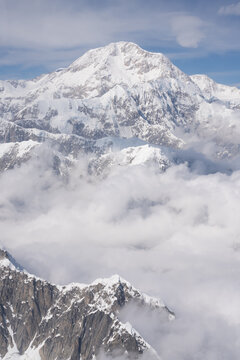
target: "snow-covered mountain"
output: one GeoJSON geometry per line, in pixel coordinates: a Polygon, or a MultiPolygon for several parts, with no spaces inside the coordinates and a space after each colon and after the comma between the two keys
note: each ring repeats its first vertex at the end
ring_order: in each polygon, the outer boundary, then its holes
{"type": "MultiPolygon", "coordinates": [[[[217,157],[229,157],[239,153],[240,124],[240,90],[236,88],[220,85],[203,75],[188,76],[171,63],[164,55],[145,51],[135,44],[126,42],[119,42],[87,52],[68,67],[29,81],[0,81],[0,143],[12,143],[9,147],[9,152],[18,147],[21,155],[12,156],[8,163],[4,159],[3,169],[19,164],[19,158],[27,159],[33,144],[47,142],[53,150],[53,157],[61,163],[63,156],[69,165],[78,157],[80,152],[96,154],[102,164],[108,154],[119,140],[124,139],[124,149],[132,146],[126,140],[138,139],[142,141],[141,148],[134,144],[134,150],[128,150],[133,154],[146,153],[140,158],[151,161],[153,153],[152,145],[174,149],[183,149],[197,136],[205,141],[211,141],[218,146],[217,157]],[[25,141],[24,145],[13,145],[25,141]],[[23,157],[23,147],[26,151],[23,157]]],[[[128,161],[121,144],[115,163],[120,159],[125,165],[128,161]]],[[[160,156],[164,151],[162,148],[159,152],[159,163],[163,166],[167,162],[160,156]]],[[[6,158],[6,145],[0,152],[6,158]]]]}
{"type": "MultiPolygon", "coordinates": [[[[193,161],[204,159],[208,171],[231,171],[222,160],[240,155],[240,89],[219,84],[204,75],[188,76],[171,63],[163,54],[146,52],[134,43],[120,42],[89,51],[68,67],[29,81],[0,81],[0,171],[6,171],[30,161],[45,159],[43,171],[46,176],[40,184],[34,179],[34,186],[42,188],[40,194],[30,210],[35,215],[40,207],[46,219],[55,218],[45,210],[52,205],[44,206],[46,197],[40,197],[48,188],[47,197],[51,192],[51,184],[60,185],[44,170],[49,169],[64,177],[74,165],[86,166],[88,175],[105,175],[119,167],[131,168],[145,164],[153,166],[162,172],[173,164],[186,161],[194,169],[193,161]],[[77,160],[83,156],[83,164],[77,160]],[[211,151],[211,156],[207,157],[207,151],[211,151]]],[[[104,351],[111,357],[120,355],[129,358],[148,360],[160,358],[132,325],[123,321],[120,315],[122,309],[133,303],[139,309],[150,309],[160,322],[171,320],[175,316],[160,300],[149,297],[118,276],[97,280],[91,284],[72,284],[65,286],[57,286],[31,275],[22,269],[7,252],[0,250],[0,359],[76,360],[94,360],[104,351]]],[[[21,190],[17,183],[31,175],[33,170],[37,180],[39,174],[38,161],[30,168],[21,167],[19,178],[9,171],[10,177],[3,175],[5,190],[13,178],[12,186],[16,186],[15,195],[21,190]]],[[[14,208],[14,227],[20,212],[25,221],[24,194],[18,197],[10,194],[6,199],[10,209],[14,208]]],[[[171,212],[182,213],[181,207],[173,205],[170,196],[169,207],[171,212]]],[[[135,217],[135,194],[125,206],[132,208],[135,217]]],[[[208,215],[204,205],[200,212],[200,225],[208,215]]],[[[162,206],[161,198],[154,204],[154,192],[149,201],[152,207],[162,206]]],[[[164,221],[165,217],[156,212],[156,221],[164,221]]],[[[130,190],[134,188],[136,175],[142,173],[136,171],[130,190]]],[[[69,187],[73,192],[76,184],[75,179],[69,187]]],[[[52,203],[58,205],[56,191],[52,203]]],[[[59,216],[55,222],[64,221],[64,216],[59,216]]],[[[103,196],[98,200],[101,204],[107,199],[103,196]]],[[[4,222],[8,215],[7,210],[2,217],[4,222]]],[[[39,232],[44,225],[44,220],[39,226],[39,232]]],[[[177,187],[174,194],[183,191],[177,187]]],[[[117,177],[122,172],[115,171],[117,177]]],[[[32,200],[30,189],[28,196],[32,200]]]]}
{"type": "Polygon", "coordinates": [[[39,360],[67,359],[76,360],[80,358],[84,360],[96,359],[101,352],[105,352],[109,355],[120,355],[127,359],[136,359],[140,354],[145,359],[160,359],[155,351],[129,323],[123,323],[119,318],[119,311],[129,304],[137,306],[140,311],[146,308],[164,321],[174,320],[174,314],[158,299],[150,297],[140,292],[129,283],[117,275],[107,279],[98,279],[89,285],[76,283],[65,286],[57,286],[35,277],[23,270],[6,251],[0,250],[0,318],[1,322],[0,333],[0,358],[6,360],[24,359],[39,360]]]}

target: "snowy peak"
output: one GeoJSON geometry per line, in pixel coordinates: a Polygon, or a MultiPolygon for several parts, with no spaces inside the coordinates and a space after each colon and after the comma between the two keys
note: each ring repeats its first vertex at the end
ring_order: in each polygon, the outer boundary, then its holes
{"type": "Polygon", "coordinates": [[[145,50],[141,48],[136,44],[129,42],[119,41],[121,42],[111,43],[105,46],[90,50],[80,57],[70,65],[70,68],[74,67],[81,64],[85,63],[89,65],[93,62],[96,66],[98,62],[102,63],[106,62],[110,58],[115,58],[119,57],[126,58],[130,57],[137,59],[149,58],[147,59],[153,58],[158,59],[158,62],[162,61],[168,62],[170,65],[170,62],[163,54],[159,53],[152,53],[145,50]]]}
{"type": "Polygon", "coordinates": [[[238,142],[240,132],[238,121],[240,109],[240,90],[215,83],[212,79],[198,75],[189,77],[176,67],[162,54],[145,51],[135,44],[127,42],[117,42],[87,52],[68,67],[30,81],[0,81],[0,142],[13,144],[0,148],[0,169],[6,170],[28,160],[38,144],[47,142],[58,151],[57,162],[62,164],[56,171],[60,174],[65,174],[82,151],[99,155],[90,168],[102,173],[110,167],[136,165],[150,162],[156,164],[162,171],[171,164],[171,159],[160,148],[181,149],[197,135],[214,142],[221,147],[216,156],[221,156],[227,152],[227,156],[235,156],[239,151],[238,142]],[[100,144],[105,139],[117,139],[121,141],[134,138],[143,141],[146,146],[139,147],[135,146],[111,152],[111,148],[100,144]]]}
{"type": "MultiPolygon", "coordinates": [[[[116,43],[112,43],[107,46],[88,51],[88,52],[74,62],[65,72],[69,71],[74,73],[81,72],[88,78],[100,72],[104,80],[108,80],[115,84],[127,83],[128,84],[134,85],[134,83],[150,81],[165,77],[173,77],[180,74],[183,75],[183,73],[173,65],[167,57],[160,53],[152,53],[144,50],[134,43],[124,42],[120,42],[116,43]]],[[[59,75],[64,74],[60,72],[59,75]]]]}
{"type": "Polygon", "coordinates": [[[91,302],[91,306],[96,308],[107,313],[114,313],[118,312],[120,308],[131,302],[137,304],[135,305],[146,307],[153,310],[157,310],[165,313],[166,317],[170,320],[175,319],[174,313],[168,309],[166,305],[158,298],[155,298],[141,292],[130,284],[127,280],[116,274],[108,278],[101,278],[97,279],[90,284],[72,283],[68,285],[58,286],[58,289],[64,293],[74,293],[80,291],[84,294],[91,293],[95,294],[91,302]]]}
{"type": "Polygon", "coordinates": [[[18,264],[14,258],[5,250],[0,249],[0,268],[8,268],[15,271],[22,271],[24,270],[22,266],[18,264]]]}
{"type": "Polygon", "coordinates": [[[140,312],[144,308],[154,311],[157,315],[161,314],[166,315],[161,321],[169,321],[171,314],[161,301],[142,294],[123,279],[117,275],[106,279],[99,279],[89,285],[81,284],[72,284],[65,286],[56,286],[30,275],[25,272],[17,271],[11,264],[11,256],[5,251],[0,251],[0,261],[5,261],[4,266],[0,266],[0,277],[1,299],[0,315],[3,320],[0,336],[0,358],[6,359],[22,355],[24,359],[31,359],[54,360],[60,358],[64,360],[75,359],[89,360],[93,359],[101,352],[106,352],[111,356],[117,351],[120,355],[124,355],[124,359],[138,358],[144,353],[148,359],[158,360],[158,356],[151,347],[133,327],[129,322],[122,322],[119,317],[120,310],[130,303],[135,303],[140,312]]]}
{"type": "Polygon", "coordinates": [[[193,81],[197,84],[202,91],[205,91],[209,89],[214,89],[216,85],[216,83],[210,78],[207,75],[203,74],[198,74],[190,76],[193,81]]]}
{"type": "Polygon", "coordinates": [[[204,96],[206,98],[209,100],[213,99],[213,98],[227,102],[233,103],[240,104],[240,91],[238,88],[217,83],[206,75],[201,74],[198,74],[190,76],[193,81],[198,85],[204,96]]]}
{"type": "MultiPolygon", "coordinates": [[[[151,297],[141,292],[131,285],[128,281],[116,274],[108,278],[104,278],[96,279],[93,283],[88,286],[91,287],[98,287],[101,291],[103,295],[103,292],[108,299],[112,297],[112,310],[114,307],[114,301],[117,301],[118,305],[122,306],[131,301],[135,302],[139,305],[146,306],[152,309],[158,309],[161,311],[165,311],[170,321],[175,317],[173,313],[169,310],[161,300],[157,298],[151,297]]],[[[108,303],[108,308],[110,308],[109,305],[108,303]]],[[[102,294],[102,298],[104,297],[102,294]]]]}

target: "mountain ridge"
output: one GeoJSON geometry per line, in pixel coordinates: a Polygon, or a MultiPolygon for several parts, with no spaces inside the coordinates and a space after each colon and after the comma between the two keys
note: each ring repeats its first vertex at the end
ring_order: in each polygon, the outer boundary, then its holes
{"type": "MultiPolygon", "coordinates": [[[[239,139],[240,131],[239,121],[240,113],[240,90],[218,84],[204,75],[187,76],[162,54],[147,52],[134,43],[118,42],[99,48],[90,50],[66,68],[50,73],[29,81],[0,81],[0,143],[18,143],[31,140],[39,144],[47,142],[55,149],[52,156],[59,163],[58,172],[65,173],[60,167],[69,168],[81,154],[88,153],[100,157],[109,153],[111,147],[101,147],[98,140],[107,139],[129,139],[136,138],[150,145],[175,149],[184,149],[192,143],[192,139],[197,136],[199,140],[213,142],[218,149],[212,156],[219,157],[235,157],[240,151],[239,139]]],[[[1,170],[7,169],[28,160],[32,155],[29,147],[25,157],[7,153],[9,159],[2,161],[1,170]]],[[[163,162],[160,156],[159,163],[163,162]]]]}
{"type": "Polygon", "coordinates": [[[114,357],[120,355],[127,359],[135,359],[141,357],[155,360],[160,358],[154,350],[129,323],[122,323],[118,315],[121,309],[131,303],[140,309],[146,308],[167,321],[174,319],[174,315],[159,299],[153,298],[141,293],[128,282],[117,275],[104,279],[98,279],[88,285],[75,283],[67,285],[57,286],[29,274],[17,265],[15,261],[7,251],[0,250],[0,318],[1,322],[0,333],[0,358],[5,360],[10,359],[28,359],[29,357],[33,360],[69,359],[76,360],[80,357],[84,360],[96,359],[103,351],[114,357]]]}

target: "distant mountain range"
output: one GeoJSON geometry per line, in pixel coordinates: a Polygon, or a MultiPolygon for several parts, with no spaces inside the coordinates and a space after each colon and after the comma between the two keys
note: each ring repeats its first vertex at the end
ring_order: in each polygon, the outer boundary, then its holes
{"type": "Polygon", "coordinates": [[[58,174],[64,174],[82,153],[90,155],[90,168],[98,173],[105,171],[115,165],[130,165],[154,162],[163,170],[173,162],[172,151],[195,145],[196,140],[214,143],[214,156],[219,159],[233,157],[240,152],[240,89],[218,84],[204,75],[188,76],[171,63],[163,54],[146,52],[134,43],[119,42],[87,52],[68,67],[29,81],[24,80],[14,81],[0,81],[0,169],[5,170],[21,164],[34,156],[39,156],[41,147],[46,145],[52,160],[52,165],[58,174]]]}

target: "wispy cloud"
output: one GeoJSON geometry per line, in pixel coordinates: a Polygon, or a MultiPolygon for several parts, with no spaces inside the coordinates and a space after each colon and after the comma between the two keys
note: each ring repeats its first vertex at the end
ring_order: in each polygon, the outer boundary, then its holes
{"type": "MultiPolygon", "coordinates": [[[[106,44],[113,41],[126,40],[137,42],[142,46],[175,49],[176,47],[193,48],[199,47],[206,52],[215,47],[218,30],[216,26],[210,29],[210,24],[215,23],[209,19],[203,18],[202,14],[191,14],[182,3],[181,10],[175,11],[173,5],[162,2],[151,1],[151,6],[145,7],[143,0],[135,0],[130,3],[126,1],[103,2],[101,6],[84,1],[77,2],[72,0],[68,2],[60,1],[34,1],[24,0],[20,2],[16,0],[7,1],[2,0],[0,4],[0,47],[6,48],[6,55],[1,59],[2,64],[24,63],[24,61],[42,64],[52,64],[54,57],[57,64],[59,55],[66,62],[74,60],[74,56],[78,57],[87,49],[106,44]],[[211,39],[208,34],[210,30],[215,36],[211,39]],[[72,59],[70,55],[72,51],[72,59]]],[[[222,40],[221,47],[227,42],[222,40]]]]}
{"type": "Polygon", "coordinates": [[[240,14],[240,2],[236,3],[235,3],[228,5],[220,7],[220,9],[218,11],[219,14],[222,15],[232,15],[239,16],[240,14]]]}
{"type": "MultiPolygon", "coordinates": [[[[131,2],[124,0],[93,2],[82,0],[57,1],[37,0],[32,1],[28,0],[0,0],[0,66],[15,66],[24,67],[39,66],[50,71],[60,66],[66,66],[91,48],[106,45],[111,42],[123,40],[135,42],[144,48],[175,54],[174,59],[196,58],[199,53],[200,57],[215,53],[223,53],[227,51],[240,51],[240,46],[238,37],[239,25],[225,16],[217,16],[218,9],[217,4],[205,1],[205,9],[198,2],[196,6],[189,6],[189,2],[184,0],[176,1],[165,1],[149,0],[148,5],[142,0],[132,0],[131,2]]],[[[223,7],[227,11],[227,6],[223,7]]]]}

